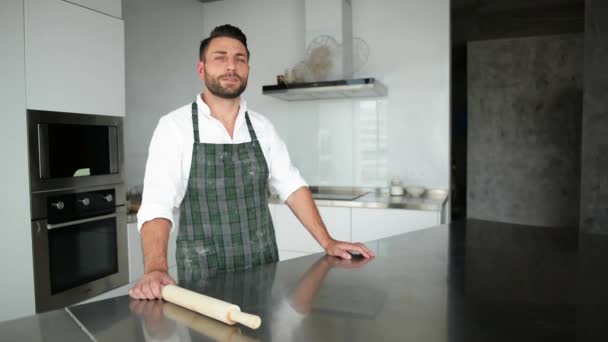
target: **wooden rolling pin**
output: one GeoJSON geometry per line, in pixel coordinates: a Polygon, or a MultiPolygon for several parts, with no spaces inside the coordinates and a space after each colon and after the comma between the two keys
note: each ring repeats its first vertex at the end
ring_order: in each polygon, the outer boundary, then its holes
{"type": "Polygon", "coordinates": [[[231,325],[240,323],[252,329],[257,329],[261,324],[261,319],[259,316],[241,312],[240,308],[236,305],[182,288],[175,285],[168,285],[163,287],[162,292],[163,299],[170,302],[207,316],[231,325]]]}

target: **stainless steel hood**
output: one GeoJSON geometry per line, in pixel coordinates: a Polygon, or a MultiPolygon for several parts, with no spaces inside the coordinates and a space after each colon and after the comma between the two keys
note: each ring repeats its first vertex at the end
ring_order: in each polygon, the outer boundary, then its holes
{"type": "Polygon", "coordinates": [[[263,86],[263,94],[271,96],[282,100],[291,101],[349,98],[372,97],[386,96],[387,90],[385,86],[377,80],[373,78],[362,78],[360,79],[340,80],[303,83],[297,83],[263,86]]]}

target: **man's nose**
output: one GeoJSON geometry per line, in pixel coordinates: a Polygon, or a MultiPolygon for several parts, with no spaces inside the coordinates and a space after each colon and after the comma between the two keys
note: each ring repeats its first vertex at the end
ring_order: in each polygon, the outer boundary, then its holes
{"type": "Polygon", "coordinates": [[[232,59],[228,59],[228,61],[226,65],[226,69],[230,71],[232,71],[236,69],[236,62],[232,59]]]}

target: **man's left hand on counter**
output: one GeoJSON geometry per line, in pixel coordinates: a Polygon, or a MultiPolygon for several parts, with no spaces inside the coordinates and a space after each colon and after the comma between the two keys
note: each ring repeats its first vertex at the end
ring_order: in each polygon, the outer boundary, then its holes
{"type": "Polygon", "coordinates": [[[359,254],[365,258],[371,258],[375,256],[373,252],[368,249],[364,244],[360,243],[353,243],[335,240],[331,240],[325,247],[326,254],[332,256],[336,256],[345,259],[351,259],[353,254],[359,254]]]}

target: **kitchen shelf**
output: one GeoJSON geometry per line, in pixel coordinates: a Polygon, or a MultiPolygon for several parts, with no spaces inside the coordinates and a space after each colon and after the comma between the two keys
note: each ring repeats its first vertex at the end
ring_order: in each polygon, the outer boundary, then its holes
{"type": "Polygon", "coordinates": [[[305,83],[295,83],[283,85],[271,85],[263,86],[262,93],[285,101],[299,101],[329,99],[340,99],[370,97],[381,97],[387,95],[387,88],[381,83],[373,78],[364,78],[360,79],[342,80],[305,83]]]}

